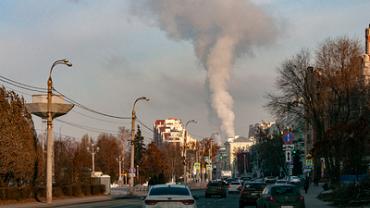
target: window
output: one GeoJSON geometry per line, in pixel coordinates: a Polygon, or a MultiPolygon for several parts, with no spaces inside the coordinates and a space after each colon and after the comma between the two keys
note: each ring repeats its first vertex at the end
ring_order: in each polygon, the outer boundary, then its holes
{"type": "Polygon", "coordinates": [[[183,195],[187,196],[190,195],[188,189],[181,187],[173,187],[170,186],[166,187],[162,187],[152,188],[149,195],[183,195]]]}

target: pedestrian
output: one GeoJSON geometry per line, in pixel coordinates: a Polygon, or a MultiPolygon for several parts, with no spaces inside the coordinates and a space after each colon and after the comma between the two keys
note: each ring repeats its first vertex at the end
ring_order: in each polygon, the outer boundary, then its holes
{"type": "Polygon", "coordinates": [[[309,179],[310,178],[306,177],[304,183],[304,188],[306,195],[309,187],[309,179]]]}

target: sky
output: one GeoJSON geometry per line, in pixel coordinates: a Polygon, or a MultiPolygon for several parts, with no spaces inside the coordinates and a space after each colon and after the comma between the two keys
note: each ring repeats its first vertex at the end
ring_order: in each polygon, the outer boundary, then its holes
{"type": "MultiPolygon", "coordinates": [[[[223,138],[227,136],[222,118],[217,111],[210,73],[210,55],[220,37],[213,34],[235,34],[241,31],[234,44],[227,74],[225,89],[232,99],[230,109],[234,114],[233,126],[235,135],[248,136],[249,125],[262,121],[274,121],[273,117],[263,106],[267,103],[266,94],[275,91],[276,72],[281,63],[304,48],[314,50],[324,39],[346,36],[364,42],[364,31],[370,22],[369,14],[370,0],[339,0],[335,1],[313,0],[309,1],[297,0],[202,0],[203,7],[192,6],[196,0],[169,1],[163,0],[108,0],[104,1],[92,0],[1,0],[0,7],[0,75],[18,82],[38,87],[46,87],[49,70],[55,60],[66,58],[74,65],[70,68],[62,65],[55,66],[52,75],[55,89],[79,103],[96,111],[115,116],[130,117],[133,103],[136,98],[143,96],[150,98],[150,102],[140,101],[135,108],[138,118],[151,129],[155,120],[175,117],[183,121],[198,120],[198,124],[189,124],[189,132],[196,138],[209,137],[212,133],[222,131],[223,138]],[[206,30],[206,37],[216,41],[208,46],[208,53],[199,53],[199,34],[203,34],[201,28],[207,26],[207,19],[215,16],[220,30],[206,30]],[[243,4],[243,9],[231,6],[238,3],[243,4]],[[250,24],[254,30],[248,30],[250,24]],[[216,7],[214,2],[221,2],[216,7]],[[213,13],[212,8],[219,9],[213,13]],[[247,28],[246,32],[239,29],[247,28]]],[[[115,119],[88,112],[76,106],[71,112],[60,118],[64,122],[54,121],[54,131],[59,134],[78,138],[87,133],[95,139],[100,132],[116,134],[119,126],[131,127],[130,119],[115,119]]],[[[25,98],[26,102],[32,102],[31,95],[38,93],[6,84],[0,80],[7,89],[13,89],[25,98]]],[[[37,131],[41,133],[45,127],[40,118],[32,116],[37,131]]],[[[142,127],[143,134],[149,142],[154,135],[149,129],[142,127]]]]}

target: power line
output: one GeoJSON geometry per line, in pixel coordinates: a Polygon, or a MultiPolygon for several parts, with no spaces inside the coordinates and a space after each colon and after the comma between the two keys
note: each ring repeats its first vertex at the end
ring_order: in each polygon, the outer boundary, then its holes
{"type": "Polygon", "coordinates": [[[118,124],[122,124],[121,122],[108,120],[103,119],[87,115],[78,111],[74,109],[72,109],[72,111],[80,115],[91,119],[100,121],[109,123],[118,124]]]}
{"type": "Polygon", "coordinates": [[[33,95],[19,90],[17,90],[13,88],[8,86],[3,85],[1,85],[7,89],[11,89],[10,90],[21,94],[24,95],[32,96],[33,95]]]}
{"type": "Polygon", "coordinates": [[[58,94],[63,96],[69,103],[76,105],[76,106],[81,108],[87,111],[104,116],[117,119],[131,119],[131,117],[125,117],[112,115],[104,113],[97,111],[85,106],[70,98],[66,96],[54,88],[53,89],[54,91],[58,93],[58,94]]]}
{"type": "Polygon", "coordinates": [[[152,129],[146,125],[138,118],[137,119],[138,123],[140,123],[143,127],[147,129],[153,133],[154,133],[153,129],[152,129]]]}
{"type": "MultiPolygon", "coordinates": [[[[1,81],[8,84],[25,90],[37,92],[42,93],[47,93],[47,89],[45,88],[37,87],[19,82],[8,78],[4,76],[0,75],[0,81],[1,81]]],[[[112,115],[104,113],[97,111],[85,106],[78,102],[66,96],[54,88],[53,89],[54,91],[65,97],[66,100],[75,105],[87,111],[104,116],[117,119],[131,119],[131,117],[125,117],[112,115]]],[[[28,94],[26,93],[22,92],[24,93],[22,94],[28,94]]]]}
{"type": "Polygon", "coordinates": [[[19,82],[13,80],[8,78],[1,75],[0,74],[0,78],[4,79],[10,82],[20,85],[30,88],[31,88],[44,91],[47,92],[47,89],[45,88],[37,87],[30,85],[19,82]]]}
{"type": "Polygon", "coordinates": [[[102,133],[106,132],[111,133],[116,133],[119,131],[117,130],[118,131],[103,129],[101,129],[93,127],[86,126],[70,122],[65,121],[60,119],[53,119],[61,123],[69,125],[73,127],[85,130],[90,131],[97,133],[102,133]]]}
{"type": "Polygon", "coordinates": [[[27,85],[23,84],[19,84],[16,82],[9,81],[5,79],[0,78],[0,82],[1,81],[16,87],[27,90],[41,93],[45,93],[48,91],[44,91],[34,88],[30,87],[27,85]]]}

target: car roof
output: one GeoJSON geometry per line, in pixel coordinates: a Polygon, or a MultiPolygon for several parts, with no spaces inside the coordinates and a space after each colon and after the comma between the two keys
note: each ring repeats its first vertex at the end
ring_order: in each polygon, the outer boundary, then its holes
{"type": "Polygon", "coordinates": [[[167,187],[176,187],[183,188],[187,188],[187,186],[182,184],[157,184],[150,187],[152,188],[167,187]]]}
{"type": "Polygon", "coordinates": [[[295,187],[293,188],[297,187],[291,184],[272,184],[268,186],[271,187],[279,187],[284,186],[295,187]]]}

